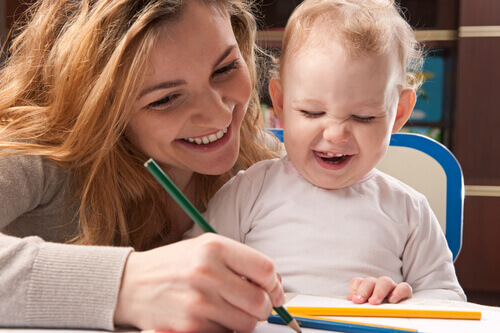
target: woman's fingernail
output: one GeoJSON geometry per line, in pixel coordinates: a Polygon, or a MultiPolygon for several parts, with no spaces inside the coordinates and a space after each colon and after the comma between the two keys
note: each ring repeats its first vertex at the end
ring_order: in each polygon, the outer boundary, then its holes
{"type": "Polygon", "coordinates": [[[283,305],[285,303],[286,299],[284,294],[280,294],[275,300],[275,304],[277,304],[279,306],[283,305]]]}

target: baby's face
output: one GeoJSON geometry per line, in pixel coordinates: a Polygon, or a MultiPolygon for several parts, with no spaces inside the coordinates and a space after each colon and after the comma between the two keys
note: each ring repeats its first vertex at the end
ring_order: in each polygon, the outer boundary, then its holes
{"type": "Polygon", "coordinates": [[[334,42],[330,45],[310,48],[306,51],[288,55],[282,72],[283,112],[281,116],[284,127],[284,142],[291,161],[305,179],[319,187],[330,189],[338,189],[351,185],[360,180],[377,165],[387,150],[392,132],[399,100],[399,91],[397,87],[398,71],[397,52],[385,55],[358,58],[347,55],[339,43],[334,42]]]}

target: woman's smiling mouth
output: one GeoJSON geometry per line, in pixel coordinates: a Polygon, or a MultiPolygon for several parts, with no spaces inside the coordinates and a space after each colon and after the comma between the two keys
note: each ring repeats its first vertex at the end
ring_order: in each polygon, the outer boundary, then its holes
{"type": "Polygon", "coordinates": [[[199,145],[205,145],[216,141],[220,139],[227,133],[228,129],[227,127],[222,129],[215,133],[205,136],[193,138],[184,138],[183,140],[187,141],[191,143],[195,143],[199,145]]]}

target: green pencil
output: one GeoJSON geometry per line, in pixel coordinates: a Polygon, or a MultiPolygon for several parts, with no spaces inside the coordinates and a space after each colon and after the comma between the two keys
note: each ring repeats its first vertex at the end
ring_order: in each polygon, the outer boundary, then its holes
{"type": "MultiPolygon", "coordinates": [[[[157,180],[188,215],[204,232],[208,232],[217,233],[193,205],[161,169],[151,157],[144,165],[148,170],[157,180]]],[[[283,306],[279,307],[274,307],[274,309],[284,322],[298,333],[302,332],[297,322],[283,306]]]]}

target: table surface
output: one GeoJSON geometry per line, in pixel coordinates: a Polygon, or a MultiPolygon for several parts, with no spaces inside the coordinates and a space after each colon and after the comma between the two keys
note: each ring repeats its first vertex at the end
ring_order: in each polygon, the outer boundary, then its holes
{"type": "MultiPolygon", "coordinates": [[[[372,306],[368,304],[362,305],[362,307],[383,307],[401,309],[455,310],[464,311],[480,311],[482,315],[481,320],[461,320],[439,319],[392,318],[346,317],[328,317],[335,319],[400,327],[416,329],[420,332],[431,333],[463,332],[472,333],[482,332],[500,333],[500,308],[465,302],[445,300],[425,299],[412,298],[404,301],[398,304],[383,304],[379,306],[372,306]]],[[[324,297],[290,294],[288,294],[286,306],[316,306],[339,307],[359,307],[343,298],[324,297]]],[[[280,325],[276,325],[263,322],[258,325],[254,333],[260,333],[269,332],[282,333],[290,332],[289,328],[280,325]]],[[[303,333],[312,332],[326,332],[324,331],[309,329],[303,329],[303,333]]]]}
{"type": "MultiPolygon", "coordinates": [[[[390,307],[393,306],[397,308],[426,308],[424,309],[462,310],[481,311],[482,315],[482,320],[461,320],[439,319],[387,318],[331,317],[337,319],[386,325],[418,329],[419,332],[431,333],[454,332],[463,332],[500,333],[500,307],[487,306],[474,303],[444,300],[424,299],[413,298],[395,305],[389,304],[382,305],[390,307]]],[[[286,297],[287,301],[285,305],[296,306],[357,306],[342,298],[309,296],[305,295],[287,294],[286,297]]],[[[106,332],[108,331],[90,330],[64,329],[38,329],[16,328],[0,328],[0,333],[87,333],[106,332]]],[[[282,325],[270,324],[266,322],[261,322],[257,326],[253,333],[288,333],[292,332],[290,328],[282,325]]],[[[126,333],[137,333],[137,330],[119,330],[115,332],[126,333]]],[[[312,332],[325,332],[325,331],[310,329],[303,329],[303,333],[312,332]]]]}

